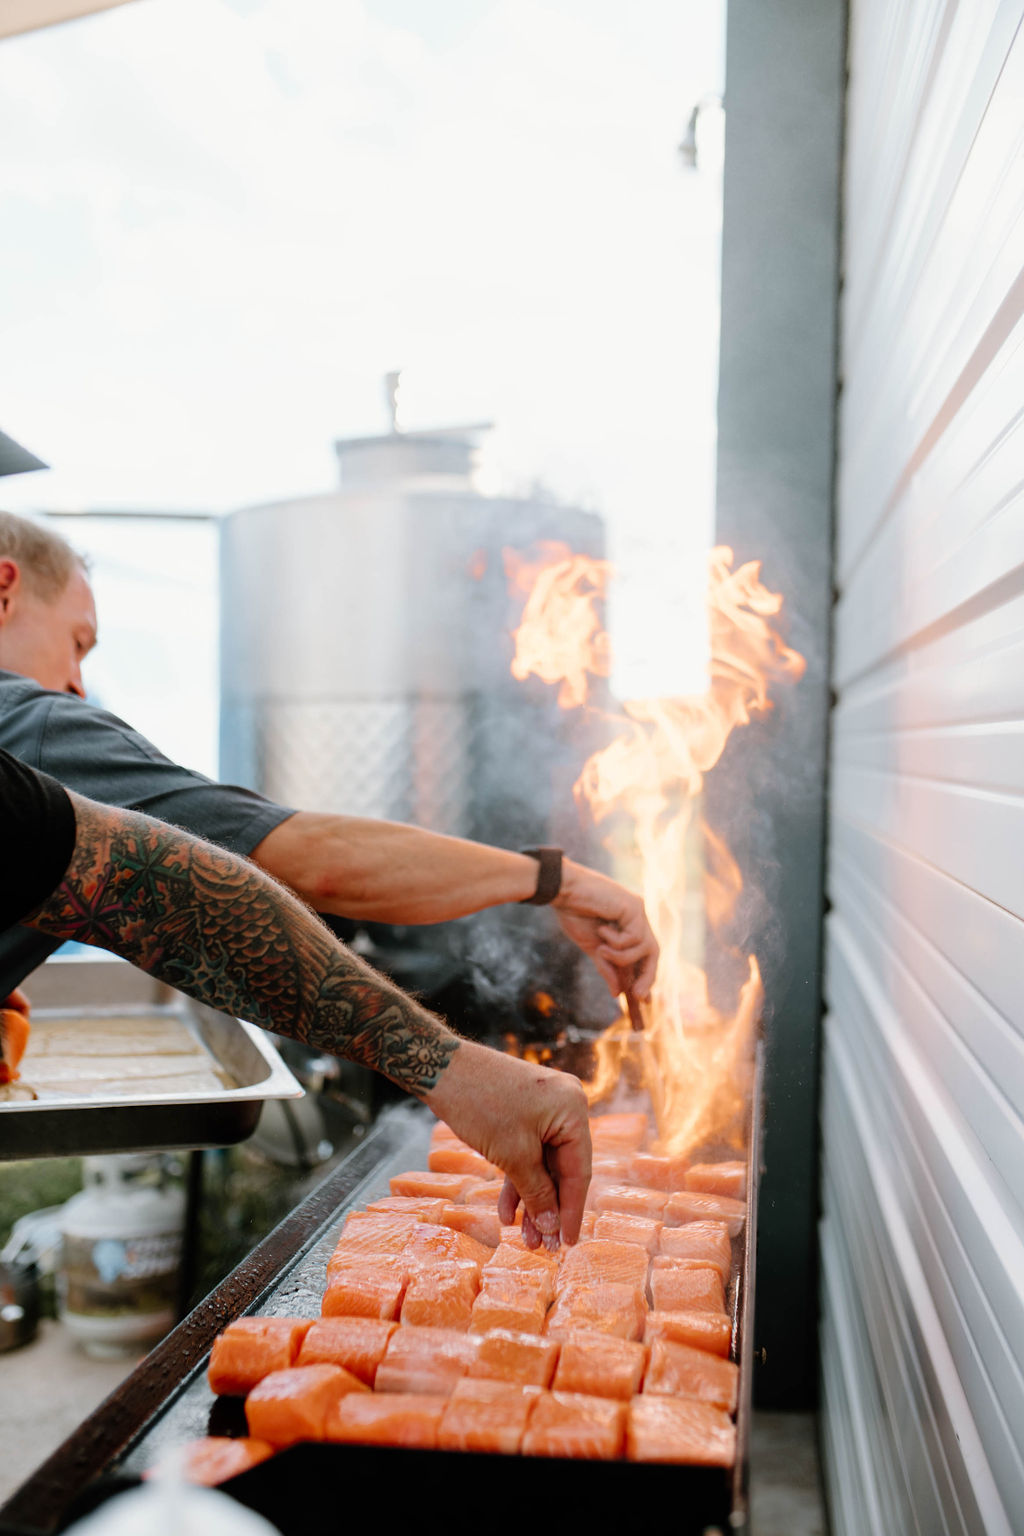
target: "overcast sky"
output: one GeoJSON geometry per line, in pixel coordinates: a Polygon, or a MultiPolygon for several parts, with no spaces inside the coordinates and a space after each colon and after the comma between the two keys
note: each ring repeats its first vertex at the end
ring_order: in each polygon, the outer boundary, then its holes
{"type": "Polygon", "coordinates": [[[119,10],[0,43],[0,426],[54,466],[48,473],[8,479],[2,497],[9,507],[171,507],[218,509],[330,488],[335,479],[332,439],[386,428],[382,373],[402,367],[404,425],[495,420],[486,468],[492,488],[516,491],[539,479],[560,495],[604,511],[638,591],[648,583],[679,593],[677,559],[708,541],[713,462],[720,186],[714,170],[686,172],[676,151],[695,101],[722,88],[724,7],[709,0],[362,0],[137,0],[119,10]]]}

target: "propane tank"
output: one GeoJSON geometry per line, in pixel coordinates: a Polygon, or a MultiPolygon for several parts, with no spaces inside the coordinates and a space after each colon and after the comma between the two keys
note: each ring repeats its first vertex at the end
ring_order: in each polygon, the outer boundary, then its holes
{"type": "Polygon", "coordinates": [[[181,1188],[171,1179],[167,1160],[160,1154],[90,1156],[83,1160],[84,1189],[66,1203],[61,1214],[62,1259],[57,1281],[59,1317],[88,1354],[103,1358],[136,1353],[155,1344],[176,1322],[185,1204],[181,1188]]]}

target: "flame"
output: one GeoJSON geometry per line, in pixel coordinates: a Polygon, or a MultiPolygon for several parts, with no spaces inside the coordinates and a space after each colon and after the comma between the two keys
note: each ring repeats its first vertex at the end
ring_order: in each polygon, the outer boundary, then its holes
{"type": "MultiPolygon", "coordinates": [[[[625,1012],[597,1042],[595,1072],[586,1090],[592,1104],[606,1098],[623,1080],[640,1082],[649,1095],[662,1151],[680,1156],[711,1140],[740,1142],[752,1047],[764,997],[756,956],[746,956],[745,977],[732,1012],[721,1011],[709,998],[706,974],[687,951],[695,906],[716,931],[732,917],[742,885],[740,872],[727,847],[694,813],[707,774],[719,760],[732,730],[771,710],[770,689],[800,679],[804,658],[785,645],[769,622],[781,609],[782,599],[761,585],[759,561],[733,568],[733,551],[723,546],[710,553],[708,599],[710,655],[707,689],[697,696],[626,700],[614,715],[615,738],[585,763],[574,790],[578,802],[604,830],[607,845],[629,860],[662,952],[658,978],[639,1034],[625,1012]],[[693,853],[695,833],[703,834],[699,858],[693,853]]],[[[533,673],[560,688],[558,703],[567,709],[589,703],[593,679],[610,675],[610,646],[600,611],[611,566],[551,545],[532,566],[505,553],[506,569],[523,591],[526,574],[530,583],[511,670],[518,679],[533,673]]]]}

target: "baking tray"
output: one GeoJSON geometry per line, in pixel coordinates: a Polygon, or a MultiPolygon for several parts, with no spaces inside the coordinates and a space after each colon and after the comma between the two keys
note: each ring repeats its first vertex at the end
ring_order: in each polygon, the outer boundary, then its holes
{"type": "MultiPolygon", "coordinates": [[[[131,1086],[131,1090],[0,1104],[0,1160],[226,1146],[243,1140],[255,1130],[264,1100],[303,1097],[303,1089],[280,1058],[269,1036],[254,1026],[171,993],[171,1003],[139,1002],[57,1009],[32,1009],[33,1034],[63,1023],[86,1030],[90,1022],[136,1016],[182,1022],[234,1085],[207,1090],[170,1092],[131,1086]]],[[[31,1067],[22,1074],[31,1083],[31,1067]]]]}

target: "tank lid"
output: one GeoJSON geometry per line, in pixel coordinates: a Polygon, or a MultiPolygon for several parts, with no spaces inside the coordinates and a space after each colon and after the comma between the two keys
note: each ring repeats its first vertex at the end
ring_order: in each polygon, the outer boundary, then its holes
{"type": "Polygon", "coordinates": [[[378,436],[341,439],[335,442],[341,485],[346,490],[384,489],[407,485],[412,480],[425,489],[472,488],[480,437],[491,428],[490,422],[436,429],[425,432],[394,431],[378,436]]]}

